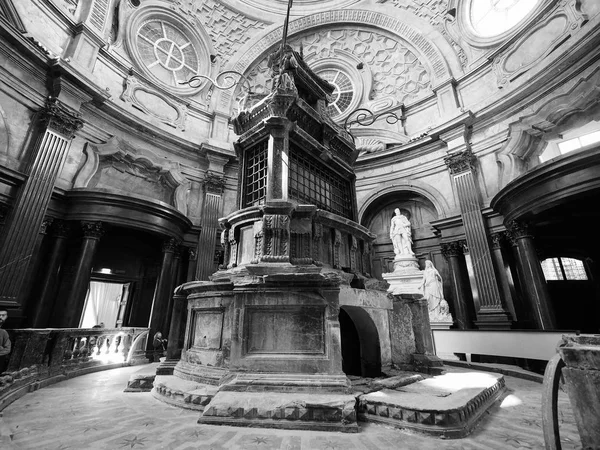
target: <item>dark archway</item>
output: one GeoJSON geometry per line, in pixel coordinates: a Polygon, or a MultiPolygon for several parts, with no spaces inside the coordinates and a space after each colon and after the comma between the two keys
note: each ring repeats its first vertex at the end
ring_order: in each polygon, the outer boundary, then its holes
{"type": "Polygon", "coordinates": [[[348,375],[357,375],[365,377],[373,377],[380,376],[381,372],[381,356],[379,336],[376,326],[369,314],[362,308],[354,306],[341,306],[339,315],[343,364],[342,364],[344,372],[348,375]]]}

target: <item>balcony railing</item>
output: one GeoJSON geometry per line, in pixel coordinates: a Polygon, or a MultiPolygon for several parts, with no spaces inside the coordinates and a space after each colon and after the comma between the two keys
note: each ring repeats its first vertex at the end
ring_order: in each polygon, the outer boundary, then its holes
{"type": "Polygon", "coordinates": [[[16,398],[14,392],[29,385],[28,390],[34,390],[43,385],[63,379],[103,369],[144,362],[148,362],[146,355],[146,348],[149,328],[127,328],[113,329],[98,328],[88,329],[20,329],[8,330],[12,345],[7,371],[0,375],[0,410],[16,398]]]}

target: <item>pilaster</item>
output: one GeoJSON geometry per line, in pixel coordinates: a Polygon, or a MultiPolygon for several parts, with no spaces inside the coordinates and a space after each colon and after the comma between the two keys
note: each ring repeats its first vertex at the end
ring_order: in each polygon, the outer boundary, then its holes
{"type": "Polygon", "coordinates": [[[467,140],[463,134],[449,141],[449,147],[454,145],[453,151],[444,160],[448,167],[459,202],[466,240],[470,253],[479,300],[476,311],[478,321],[477,325],[481,328],[510,328],[511,322],[509,315],[502,304],[498,283],[493,264],[489,242],[480,204],[480,194],[476,182],[475,171],[477,159],[470,149],[467,140]]]}
{"type": "Polygon", "coordinates": [[[71,141],[76,131],[84,125],[78,113],[65,106],[55,98],[50,97],[45,107],[39,112],[39,120],[43,127],[34,148],[33,155],[26,172],[27,178],[19,191],[9,214],[0,244],[0,306],[15,308],[20,306],[19,299],[25,275],[28,271],[38,232],[42,224],[56,181],[66,159],[71,141]]]}

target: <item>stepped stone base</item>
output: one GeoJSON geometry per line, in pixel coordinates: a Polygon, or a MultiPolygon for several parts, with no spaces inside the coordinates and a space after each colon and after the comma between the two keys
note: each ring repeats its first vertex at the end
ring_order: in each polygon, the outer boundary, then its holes
{"type": "Polygon", "coordinates": [[[342,394],[276,393],[258,392],[219,392],[211,401],[198,421],[198,423],[238,426],[278,428],[287,429],[305,429],[327,431],[358,432],[355,407],[356,401],[354,395],[342,394]]]}
{"type": "Polygon", "coordinates": [[[124,388],[124,392],[150,392],[153,387],[153,383],[155,379],[157,367],[157,364],[151,364],[137,371],[130,376],[125,389],[124,388]]]}
{"type": "Polygon", "coordinates": [[[216,386],[199,383],[182,379],[172,375],[157,375],[154,384],[154,389],[152,389],[152,395],[156,398],[162,401],[178,407],[195,410],[202,411],[218,391],[216,386]]]}
{"type": "Polygon", "coordinates": [[[452,373],[438,376],[395,389],[386,389],[359,396],[358,419],[364,421],[375,422],[446,438],[463,438],[470,433],[486,410],[498,399],[504,390],[505,383],[502,375],[487,373],[452,373]]]}

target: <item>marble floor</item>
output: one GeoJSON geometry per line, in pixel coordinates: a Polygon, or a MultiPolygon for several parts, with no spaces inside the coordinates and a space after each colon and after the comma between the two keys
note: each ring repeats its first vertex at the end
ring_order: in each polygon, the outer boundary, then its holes
{"type": "MultiPolygon", "coordinates": [[[[506,376],[507,393],[491,408],[471,435],[461,440],[442,440],[373,424],[361,424],[359,434],[226,427],[196,424],[198,413],[169,406],[153,398],[150,393],[122,393],[129,376],[141,367],[135,366],[90,374],[55,384],[24,396],[10,405],[3,411],[4,421],[13,432],[13,449],[50,450],[126,449],[219,450],[230,449],[251,450],[312,450],[455,449],[544,449],[544,444],[541,425],[541,384],[506,376]]],[[[561,393],[559,398],[560,426],[563,449],[580,449],[581,446],[568,399],[565,393],[561,393]]],[[[450,368],[451,372],[463,370],[450,368]]]]}

